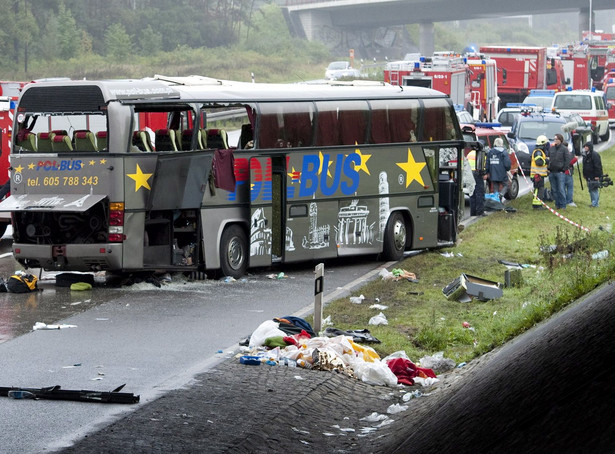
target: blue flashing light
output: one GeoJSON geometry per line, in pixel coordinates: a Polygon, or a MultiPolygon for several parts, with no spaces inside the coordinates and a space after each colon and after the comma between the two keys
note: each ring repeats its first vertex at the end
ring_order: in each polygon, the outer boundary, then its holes
{"type": "Polygon", "coordinates": [[[481,64],[484,64],[482,65],[486,64],[486,61],[485,60],[481,60],[481,64]]]}
{"type": "Polygon", "coordinates": [[[425,57],[423,56],[421,56],[419,60],[422,62],[425,62],[425,57]]]}
{"type": "Polygon", "coordinates": [[[609,83],[615,83],[615,79],[611,78],[609,78],[607,82],[607,83],[611,84],[609,83]]]}
{"type": "Polygon", "coordinates": [[[536,107],[536,104],[532,103],[507,103],[506,106],[507,107],[517,108],[530,107],[536,107]]]}
{"type": "Polygon", "coordinates": [[[474,127],[488,128],[502,127],[502,124],[498,122],[477,122],[473,124],[476,126],[474,127]]]}
{"type": "Polygon", "coordinates": [[[567,87],[566,91],[572,91],[572,87],[570,86],[568,87],[567,87]]]}
{"type": "Polygon", "coordinates": [[[468,60],[467,57],[463,57],[463,63],[466,64],[467,64],[468,60]]]}
{"type": "Polygon", "coordinates": [[[507,52],[511,52],[512,51],[511,48],[507,48],[506,50],[507,52]]]}
{"type": "Polygon", "coordinates": [[[562,49],[562,54],[567,54],[567,49],[562,49]]]}
{"type": "Polygon", "coordinates": [[[416,70],[420,69],[420,62],[414,62],[414,69],[416,70]]]}
{"type": "Polygon", "coordinates": [[[538,96],[545,97],[554,96],[556,92],[556,90],[535,89],[531,90],[530,89],[529,97],[538,96]]]}
{"type": "Polygon", "coordinates": [[[596,92],[596,87],[592,87],[591,90],[592,92],[596,92]]]}
{"type": "Polygon", "coordinates": [[[16,102],[12,100],[10,102],[10,109],[13,110],[16,108],[16,102]]]}

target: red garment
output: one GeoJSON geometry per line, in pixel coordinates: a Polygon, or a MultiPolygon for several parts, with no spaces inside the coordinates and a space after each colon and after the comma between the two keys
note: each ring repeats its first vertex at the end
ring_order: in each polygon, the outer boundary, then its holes
{"type": "Polygon", "coordinates": [[[399,358],[388,360],[387,365],[398,379],[398,383],[401,383],[410,386],[414,385],[414,378],[418,376],[424,378],[436,378],[436,375],[432,369],[422,368],[417,366],[408,359],[399,358]]]}

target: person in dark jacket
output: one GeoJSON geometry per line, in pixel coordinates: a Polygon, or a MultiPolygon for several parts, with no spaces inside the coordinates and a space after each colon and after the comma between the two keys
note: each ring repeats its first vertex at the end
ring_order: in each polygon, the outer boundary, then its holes
{"type": "Polygon", "coordinates": [[[600,178],[603,174],[601,159],[600,155],[594,151],[592,142],[588,142],[584,145],[583,152],[583,177],[586,179],[591,201],[591,207],[598,207],[599,203],[599,196],[600,178]]]}
{"type": "Polygon", "coordinates": [[[508,172],[512,166],[508,152],[504,147],[503,139],[499,137],[494,140],[494,147],[487,153],[486,170],[487,174],[492,186],[492,192],[498,192],[500,196],[500,200],[503,198],[506,192],[508,184],[508,172]]]}
{"type": "Polygon", "coordinates": [[[571,158],[570,153],[567,148],[563,144],[564,140],[562,134],[555,134],[554,139],[554,145],[549,148],[549,162],[548,166],[549,174],[549,179],[553,196],[555,202],[556,208],[561,210],[566,208],[565,179],[565,171],[568,169],[571,158]]]}

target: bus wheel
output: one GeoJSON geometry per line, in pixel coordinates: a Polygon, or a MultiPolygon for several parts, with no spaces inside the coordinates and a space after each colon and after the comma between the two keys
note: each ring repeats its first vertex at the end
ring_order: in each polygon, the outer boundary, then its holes
{"type": "Polygon", "coordinates": [[[390,217],[387,224],[385,232],[383,248],[383,256],[386,261],[399,261],[403,256],[407,238],[407,232],[405,222],[402,214],[398,212],[394,212],[390,217]]]}
{"type": "Polygon", "coordinates": [[[222,273],[227,276],[238,278],[244,275],[247,269],[248,261],[248,249],[247,238],[244,230],[239,225],[235,224],[226,228],[222,234],[220,248],[220,264],[222,273]]]}

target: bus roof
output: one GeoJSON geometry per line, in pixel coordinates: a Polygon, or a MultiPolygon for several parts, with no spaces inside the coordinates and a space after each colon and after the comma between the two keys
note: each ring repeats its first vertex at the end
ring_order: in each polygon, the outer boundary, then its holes
{"type": "Polygon", "coordinates": [[[59,104],[69,105],[74,111],[91,110],[92,106],[100,106],[111,101],[140,102],[150,102],[154,100],[163,100],[188,102],[192,101],[231,102],[298,101],[368,99],[442,98],[447,96],[435,90],[419,87],[402,87],[381,83],[362,81],[352,84],[304,83],[284,84],[255,83],[220,80],[198,76],[180,77],[172,77],[156,76],[155,78],[90,81],[85,80],[45,82],[29,84],[24,88],[21,99],[26,111],[48,111],[50,89],[55,100],[64,100],[59,104]],[[83,109],[78,108],[83,103],[83,109]]]}

